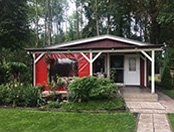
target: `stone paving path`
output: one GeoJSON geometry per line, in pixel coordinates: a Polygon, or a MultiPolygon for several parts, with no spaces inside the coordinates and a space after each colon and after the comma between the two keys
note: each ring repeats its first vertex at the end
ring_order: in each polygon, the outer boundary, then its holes
{"type": "Polygon", "coordinates": [[[133,112],[139,113],[138,124],[137,128],[137,132],[172,132],[168,121],[166,113],[174,113],[174,100],[167,96],[159,92],[158,94],[159,96],[159,101],[155,102],[138,102],[126,101],[126,104],[130,111],[133,112]]]}
{"type": "Polygon", "coordinates": [[[137,128],[137,132],[171,132],[169,124],[167,119],[166,114],[140,114],[139,119],[138,125],[137,128]]]}

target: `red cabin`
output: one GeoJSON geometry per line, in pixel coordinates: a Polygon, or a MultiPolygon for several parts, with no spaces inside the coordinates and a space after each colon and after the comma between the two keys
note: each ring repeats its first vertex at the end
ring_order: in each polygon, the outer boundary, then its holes
{"type": "MultiPolygon", "coordinates": [[[[70,42],[57,45],[53,45],[42,48],[29,48],[26,50],[33,55],[33,85],[43,85],[48,86],[48,82],[55,78],[56,75],[63,77],[73,77],[77,76],[80,77],[92,75],[99,76],[104,76],[109,78],[113,76],[116,83],[128,86],[132,86],[147,87],[148,83],[148,63],[151,67],[151,77],[152,75],[151,84],[151,93],[155,92],[154,78],[155,74],[155,51],[161,51],[163,45],[156,45],[147,43],[139,42],[134,40],[108,35],[99,36],[70,42]],[[117,74],[111,74],[115,72],[117,74]]],[[[49,90],[47,86],[45,90],[49,90]]]]}

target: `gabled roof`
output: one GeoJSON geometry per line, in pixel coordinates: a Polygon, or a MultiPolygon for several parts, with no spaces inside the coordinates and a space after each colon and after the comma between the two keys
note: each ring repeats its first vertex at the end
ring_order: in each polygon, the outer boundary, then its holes
{"type": "Polygon", "coordinates": [[[104,39],[108,39],[121,42],[130,44],[140,46],[149,45],[153,45],[151,44],[145,43],[138,41],[125,38],[111,35],[100,35],[102,36],[97,36],[89,38],[77,40],[61,44],[57,45],[48,46],[47,48],[50,49],[55,48],[59,48],[63,47],[76,45],[86,43],[97,41],[104,40],[104,39]]]}
{"type": "Polygon", "coordinates": [[[99,48],[100,49],[117,48],[117,49],[122,48],[149,48],[153,47],[154,48],[159,48],[163,46],[161,45],[156,45],[148,43],[146,43],[134,40],[129,39],[116,36],[110,35],[103,35],[99,36],[83,39],[73,41],[60,44],[55,45],[47,46],[43,48],[27,48],[28,51],[55,51],[70,50],[70,49],[74,50],[78,50],[93,49],[99,48]],[[103,40],[107,40],[110,41],[115,42],[115,43],[111,45],[107,44],[107,47],[106,45],[102,47],[103,46],[97,46],[97,44],[95,43],[101,44],[97,42],[105,41],[103,40]]]}

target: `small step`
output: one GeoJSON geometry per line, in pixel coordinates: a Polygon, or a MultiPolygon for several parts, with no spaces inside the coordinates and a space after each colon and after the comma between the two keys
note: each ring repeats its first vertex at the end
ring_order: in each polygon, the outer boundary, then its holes
{"type": "Polygon", "coordinates": [[[158,95],[157,94],[143,93],[134,93],[136,94],[130,93],[124,93],[123,96],[126,101],[141,101],[146,102],[144,101],[149,102],[154,102],[158,101],[158,95]]]}

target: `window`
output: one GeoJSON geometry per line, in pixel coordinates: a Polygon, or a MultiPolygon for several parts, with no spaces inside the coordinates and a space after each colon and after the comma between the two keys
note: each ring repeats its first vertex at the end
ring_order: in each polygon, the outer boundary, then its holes
{"type": "Polygon", "coordinates": [[[77,60],[73,59],[65,58],[61,59],[57,59],[53,61],[50,65],[50,74],[49,72],[50,79],[55,79],[56,76],[63,77],[69,77],[78,76],[78,64],[77,60]]]}
{"type": "Polygon", "coordinates": [[[130,59],[129,57],[129,71],[136,71],[136,58],[135,57],[131,57],[130,59]]]}

